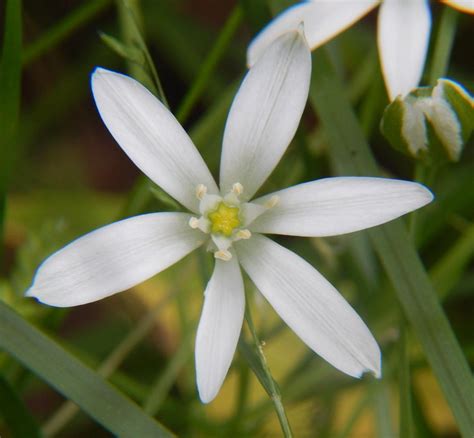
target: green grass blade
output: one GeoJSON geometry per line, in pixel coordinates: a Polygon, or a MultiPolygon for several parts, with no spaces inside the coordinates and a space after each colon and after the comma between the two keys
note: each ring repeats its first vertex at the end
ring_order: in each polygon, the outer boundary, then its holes
{"type": "MultiPolygon", "coordinates": [[[[469,367],[416,251],[401,220],[369,230],[372,243],[393,285],[407,319],[411,323],[450,406],[463,436],[472,436],[474,432],[474,384],[469,367]]],[[[330,143],[330,154],[337,173],[348,175],[378,175],[378,169],[356,118],[345,96],[340,82],[324,48],[313,55],[313,69],[310,99],[324,126],[330,143]]]]}
{"type": "Polygon", "coordinates": [[[15,139],[19,118],[21,90],[21,59],[22,41],[21,0],[7,0],[5,8],[5,21],[3,43],[0,61],[0,157],[0,263],[3,255],[4,223],[6,211],[7,187],[10,173],[11,173],[17,152],[15,139]]]}
{"type": "Polygon", "coordinates": [[[471,224],[452,246],[447,250],[443,256],[430,271],[430,275],[440,298],[445,299],[459,280],[470,261],[474,256],[474,224],[471,224]]]}
{"type": "MultiPolygon", "coordinates": [[[[381,380],[372,381],[372,398],[373,408],[375,415],[376,437],[389,438],[396,436],[393,429],[390,408],[390,388],[388,382],[381,380]]],[[[403,435],[400,435],[401,437],[408,438],[403,435]]]]}
{"type": "Polygon", "coordinates": [[[165,428],[148,416],[135,404],[120,393],[98,375],[64,350],[34,327],[24,320],[3,303],[0,303],[0,348],[12,355],[29,369],[47,382],[67,398],[75,402],[89,415],[114,435],[126,437],[168,437],[173,436],[165,428]]]}
{"type": "Polygon", "coordinates": [[[399,328],[400,332],[399,341],[399,364],[398,369],[399,391],[399,435],[407,438],[413,438],[413,418],[411,393],[410,364],[409,360],[407,332],[406,322],[402,315],[400,315],[399,328]]]}
{"type": "Polygon", "coordinates": [[[179,111],[176,116],[178,120],[183,121],[187,120],[193,108],[198,101],[214,73],[216,68],[227,49],[239,26],[242,18],[242,13],[241,8],[237,5],[231,13],[211,50],[202,65],[196,79],[187,93],[183,101],[180,105],[179,111]]]}
{"type": "Polygon", "coordinates": [[[84,2],[80,6],[55,25],[49,29],[30,45],[25,48],[23,55],[23,64],[26,65],[34,61],[69,37],[77,30],[86,24],[104,10],[111,4],[112,0],[95,0],[93,1],[84,2]]]}
{"type": "Polygon", "coordinates": [[[436,37],[434,44],[434,51],[432,55],[428,81],[430,85],[435,85],[438,79],[446,75],[449,62],[449,59],[454,41],[459,13],[453,7],[444,6],[438,27],[436,37]]]}
{"type": "Polygon", "coordinates": [[[38,426],[21,399],[6,379],[0,374],[0,418],[2,416],[12,436],[16,438],[40,438],[42,435],[38,426]]]}
{"type": "Polygon", "coordinates": [[[258,337],[251,315],[248,300],[248,293],[247,296],[245,311],[245,319],[254,343],[253,348],[248,348],[242,336],[239,342],[239,351],[243,352],[243,357],[247,360],[249,365],[272,400],[283,434],[286,438],[290,438],[293,436],[284,406],[282,402],[281,393],[279,388],[271,373],[265,356],[263,352],[263,347],[261,342],[258,337]]]}

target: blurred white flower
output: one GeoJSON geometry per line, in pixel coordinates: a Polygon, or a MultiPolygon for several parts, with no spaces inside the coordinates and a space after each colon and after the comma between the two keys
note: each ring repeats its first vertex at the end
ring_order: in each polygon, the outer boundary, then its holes
{"type": "MultiPolygon", "coordinates": [[[[247,61],[249,66],[253,65],[271,41],[284,33],[297,28],[303,21],[306,38],[311,49],[315,49],[352,25],[380,3],[377,34],[379,54],[381,61],[382,70],[389,97],[393,101],[399,94],[403,97],[418,86],[423,70],[426,58],[431,28],[431,17],[428,0],[309,0],[290,7],[274,19],[257,35],[248,48],[247,61]]],[[[447,4],[465,12],[474,13],[474,0],[444,0],[447,4]]]]}
{"type": "Polygon", "coordinates": [[[144,87],[129,77],[99,68],[92,75],[92,88],[97,107],[104,122],[120,146],[143,172],[192,213],[153,213],[129,218],[96,230],[78,239],[49,257],[39,268],[28,294],[49,305],[70,306],[88,303],[127,289],[167,268],[201,245],[207,244],[215,256],[215,269],[205,291],[205,299],[196,339],[195,356],[198,388],[202,402],[209,402],[216,396],[229,369],[243,323],[245,296],[240,264],[264,296],[285,321],[306,344],[335,367],[352,376],[361,376],[365,370],[380,376],[380,350],[365,324],[334,287],[303,259],[261,234],[268,233],[301,236],[326,236],[352,232],[383,223],[422,206],[432,200],[431,192],[419,184],[391,179],[346,177],[325,179],[302,184],[250,201],[278,163],[295,133],[307,100],[311,69],[310,50],[299,32],[290,32],[277,39],[248,72],[235,98],[228,117],[224,135],[219,188],[194,145],[172,114],[144,87]]]}

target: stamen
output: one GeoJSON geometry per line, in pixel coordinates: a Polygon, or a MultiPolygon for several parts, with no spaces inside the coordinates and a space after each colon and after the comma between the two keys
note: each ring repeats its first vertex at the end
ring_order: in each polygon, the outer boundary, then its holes
{"type": "Polygon", "coordinates": [[[242,194],[244,189],[243,188],[242,184],[238,183],[233,184],[232,189],[232,193],[233,193],[238,196],[242,194]]]}
{"type": "Polygon", "coordinates": [[[268,209],[275,207],[279,202],[279,198],[276,194],[269,199],[269,200],[265,202],[264,206],[268,209]]]}
{"type": "Polygon", "coordinates": [[[250,239],[251,235],[252,235],[250,231],[247,229],[242,229],[237,232],[235,236],[237,240],[245,240],[250,239]]]}
{"type": "Polygon", "coordinates": [[[205,196],[207,192],[207,188],[205,185],[201,184],[199,184],[196,188],[196,195],[197,199],[202,200],[204,196],[205,196]]]}
{"type": "Polygon", "coordinates": [[[193,229],[197,229],[199,226],[199,219],[195,217],[191,217],[188,222],[189,226],[193,229]]]}
{"type": "Polygon", "coordinates": [[[232,258],[232,254],[227,250],[220,250],[216,252],[215,251],[214,256],[217,260],[218,259],[225,261],[228,261],[232,258]]]}

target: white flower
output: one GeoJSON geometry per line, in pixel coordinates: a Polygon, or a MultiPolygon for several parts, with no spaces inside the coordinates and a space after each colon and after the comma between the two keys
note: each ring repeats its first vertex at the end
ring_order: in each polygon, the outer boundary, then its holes
{"type": "MultiPolygon", "coordinates": [[[[423,70],[427,53],[431,26],[431,17],[428,0],[311,0],[299,3],[289,8],[277,17],[259,33],[249,46],[247,54],[247,61],[250,66],[254,64],[269,43],[282,34],[296,28],[303,22],[306,38],[311,49],[315,49],[349,27],[382,2],[378,17],[378,46],[382,69],[389,97],[393,101],[399,94],[403,97],[418,86],[423,70]]],[[[445,0],[446,3],[465,12],[474,12],[474,0],[445,0]]]]}
{"type": "Polygon", "coordinates": [[[278,313],[307,345],[340,370],[352,376],[360,376],[365,370],[380,376],[380,352],[376,342],[361,319],[330,283],[303,259],[261,234],[266,233],[306,236],[327,236],[351,232],[380,224],[420,207],[433,200],[431,193],[419,184],[391,179],[346,177],[325,179],[302,184],[250,201],[277,164],[294,135],[307,100],[311,67],[310,50],[299,32],[290,32],[277,39],[248,72],[231,107],[224,134],[219,188],[190,139],[171,113],[144,87],[129,77],[99,68],[92,76],[93,94],[102,119],[118,143],[140,169],[192,213],[155,213],[129,218],[96,230],[73,242],[51,256],[41,265],[27,294],[53,306],[70,306],[88,303],[127,289],[167,268],[201,245],[208,244],[215,256],[214,272],[206,288],[204,304],[197,334],[195,352],[198,390],[202,401],[209,402],[216,396],[229,369],[239,336],[244,316],[244,286],[239,264],[278,313]]]}

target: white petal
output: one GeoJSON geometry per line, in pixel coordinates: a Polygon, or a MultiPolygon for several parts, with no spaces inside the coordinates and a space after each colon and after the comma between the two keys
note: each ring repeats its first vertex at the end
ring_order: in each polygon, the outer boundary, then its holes
{"type": "Polygon", "coordinates": [[[404,96],[418,86],[423,70],[427,53],[431,24],[431,15],[427,0],[385,0],[381,6],[378,18],[378,45],[383,74],[390,99],[394,100],[398,95],[404,96]]]}
{"type": "Polygon", "coordinates": [[[248,200],[264,182],[278,162],[294,136],[307,100],[311,69],[311,57],[306,43],[299,32],[291,32],[277,39],[268,49],[259,61],[248,72],[233,102],[226,125],[224,136],[220,175],[221,192],[225,193],[231,190],[234,183],[240,182],[243,186],[244,192],[241,198],[248,200]]]}
{"type": "Polygon", "coordinates": [[[250,240],[237,242],[236,247],[239,261],[254,283],[280,316],[299,337],[314,351],[338,369],[354,377],[360,377],[365,371],[369,371],[380,377],[380,353],[377,343],[364,323],[358,315],[332,285],[307,262],[292,252],[261,235],[254,235],[250,240]]]}
{"type": "Polygon", "coordinates": [[[198,200],[195,194],[196,187],[200,184],[206,185],[209,193],[217,193],[218,189],[213,178],[199,153],[186,133],[175,118],[155,96],[139,83],[130,77],[97,67],[92,76],[92,90],[96,104],[102,119],[110,132],[121,147],[130,158],[146,175],[183,205],[194,212],[198,212],[198,200]]]}
{"type": "Polygon", "coordinates": [[[253,201],[262,204],[275,195],[279,197],[278,204],[256,219],[250,226],[250,230],[258,232],[302,236],[330,236],[353,232],[382,224],[423,206],[432,201],[433,195],[428,189],[417,183],[392,179],[369,177],[333,177],[301,184],[271,194],[253,201]]]}
{"type": "Polygon", "coordinates": [[[195,352],[197,384],[201,400],[205,403],[212,401],[222,385],[231,363],[239,337],[243,321],[245,304],[244,287],[241,273],[235,256],[231,260],[227,261],[216,260],[214,272],[206,288],[204,304],[197,332],[195,352]]]}
{"type": "Polygon", "coordinates": [[[191,216],[183,213],[153,213],[129,218],[100,228],[76,240],[50,256],[39,267],[31,287],[27,292],[27,296],[35,297],[45,304],[61,307],[74,306],[95,301],[127,289],[149,278],[175,263],[203,243],[205,234],[190,228],[188,222],[191,216]]]}
{"type": "Polygon", "coordinates": [[[254,39],[248,47],[247,56],[247,63],[250,67],[257,61],[271,42],[281,35],[289,31],[297,29],[300,23],[304,22],[304,31],[309,47],[313,50],[326,42],[349,27],[378,4],[379,0],[344,1],[336,0],[324,1],[302,2],[287,9],[268,24],[254,39]]]}
{"type": "Polygon", "coordinates": [[[472,0],[442,0],[442,1],[450,6],[459,10],[462,12],[474,14],[474,1],[472,0]]]}

